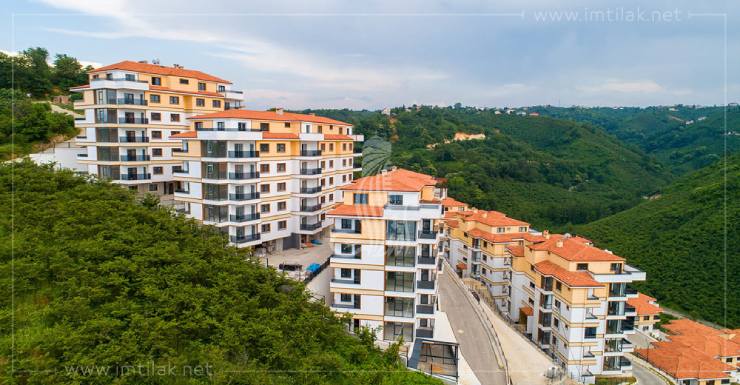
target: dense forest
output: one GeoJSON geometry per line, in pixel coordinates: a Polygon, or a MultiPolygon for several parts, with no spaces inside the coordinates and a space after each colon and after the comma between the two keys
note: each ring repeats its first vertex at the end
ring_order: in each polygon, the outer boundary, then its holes
{"type": "Polygon", "coordinates": [[[371,333],[347,334],[345,321],[338,319],[324,304],[312,300],[304,286],[256,263],[248,252],[228,246],[225,236],[214,228],[205,227],[158,206],[155,198],[139,201],[127,190],[99,181],[93,181],[26,162],[0,164],[0,246],[0,283],[2,290],[0,320],[0,382],[30,384],[351,384],[426,384],[438,381],[406,370],[398,361],[397,346],[383,352],[374,347],[371,333]],[[14,316],[15,378],[10,378],[11,321],[14,316]]]}
{"type": "Polygon", "coordinates": [[[620,255],[626,256],[629,262],[645,270],[649,278],[637,286],[656,297],[661,304],[716,323],[734,328],[740,327],[740,282],[737,278],[740,274],[740,199],[740,155],[734,155],[725,162],[721,161],[680,178],[664,189],[660,196],[625,211],[589,224],[576,227],[576,231],[595,241],[598,246],[608,248],[620,255]],[[726,290],[723,283],[725,276],[727,280],[726,290]],[[727,310],[726,324],[723,309],[727,310]]]}
{"type": "Polygon", "coordinates": [[[538,228],[548,228],[587,223],[634,206],[646,196],[652,195],[669,181],[670,175],[664,166],[635,147],[627,146],[595,125],[542,117],[495,114],[494,110],[459,107],[425,107],[415,108],[396,108],[389,117],[376,112],[340,110],[319,110],[313,111],[353,123],[357,131],[369,137],[378,136],[392,142],[392,164],[447,178],[450,195],[480,208],[501,210],[530,222],[538,228]],[[472,134],[484,133],[486,137],[482,140],[452,141],[457,132],[472,134]]]}
{"type": "Polygon", "coordinates": [[[13,56],[0,52],[0,160],[5,160],[32,152],[37,145],[73,136],[77,132],[72,118],[68,115],[52,112],[48,100],[51,96],[69,94],[69,87],[84,84],[87,80],[86,72],[90,67],[83,68],[77,59],[64,54],[57,54],[51,65],[48,50],[36,47],[27,49],[13,56]]]}

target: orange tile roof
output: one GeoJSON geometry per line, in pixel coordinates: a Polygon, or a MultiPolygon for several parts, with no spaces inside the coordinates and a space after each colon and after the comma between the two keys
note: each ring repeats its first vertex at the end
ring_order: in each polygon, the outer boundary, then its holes
{"type": "Polygon", "coordinates": [[[313,115],[287,112],[279,113],[275,111],[261,111],[236,109],[234,110],[228,110],[202,115],[194,116],[189,119],[218,119],[222,118],[245,119],[261,120],[284,121],[300,121],[318,123],[342,125],[348,125],[350,124],[329,118],[313,115]]]}
{"type": "Polygon", "coordinates": [[[527,306],[520,308],[521,312],[525,314],[527,316],[533,316],[533,308],[530,306],[527,306]]]}
{"type": "Polygon", "coordinates": [[[458,228],[459,226],[459,221],[450,219],[449,219],[444,222],[448,224],[447,225],[453,228],[458,228]]]}
{"type": "Polygon", "coordinates": [[[378,206],[360,205],[349,205],[341,204],[335,208],[327,213],[327,215],[334,216],[368,217],[382,217],[384,212],[383,207],[378,206]]]}
{"type": "Polygon", "coordinates": [[[559,234],[552,234],[549,239],[543,240],[545,241],[529,246],[533,250],[546,250],[563,258],[570,261],[624,261],[623,258],[601,249],[592,246],[585,238],[575,237],[568,238],[559,234]],[[558,241],[562,240],[562,246],[558,247],[558,241]]]}
{"type": "Polygon", "coordinates": [[[567,285],[573,287],[598,287],[603,285],[594,280],[589,273],[582,271],[573,272],[561,267],[550,261],[542,261],[534,265],[535,269],[542,274],[545,275],[553,276],[567,285]]]}
{"type": "Polygon", "coordinates": [[[642,293],[638,293],[638,296],[635,298],[630,298],[626,301],[629,305],[634,307],[638,316],[660,314],[661,310],[659,306],[651,303],[655,301],[655,298],[646,295],[642,293]]]}
{"type": "Polygon", "coordinates": [[[729,357],[740,356],[740,345],[736,342],[718,335],[696,334],[688,334],[686,335],[674,335],[669,337],[671,342],[680,343],[689,346],[694,349],[701,351],[713,357],[729,357]]]}
{"type": "Polygon", "coordinates": [[[177,76],[193,78],[201,80],[219,82],[217,83],[232,84],[228,81],[199,71],[181,68],[170,67],[154,64],[142,63],[131,61],[123,61],[121,62],[101,67],[91,70],[90,73],[96,73],[111,70],[121,70],[171,76],[177,76]]]}
{"type": "Polygon", "coordinates": [[[467,264],[463,262],[458,262],[456,265],[457,269],[462,270],[467,270],[467,264]]]}
{"type": "Polygon", "coordinates": [[[395,191],[416,192],[421,191],[424,186],[433,186],[437,184],[436,178],[428,175],[414,172],[409,170],[399,168],[372,176],[360,178],[343,187],[342,190],[363,191],[395,191]]]}
{"type": "Polygon", "coordinates": [[[474,229],[467,231],[468,235],[474,238],[479,238],[494,243],[508,243],[512,242],[516,240],[521,240],[528,239],[531,234],[526,232],[506,233],[493,233],[475,228],[474,229]]]}
{"type": "Polygon", "coordinates": [[[299,139],[299,135],[298,134],[290,133],[276,133],[265,131],[266,132],[262,132],[262,138],[265,139],[299,139]]]}
{"type": "Polygon", "coordinates": [[[464,203],[456,200],[455,199],[450,197],[447,197],[442,200],[443,207],[464,207],[468,205],[464,203]]]}
{"type": "Polygon", "coordinates": [[[324,139],[327,140],[352,140],[352,137],[348,135],[330,134],[324,134],[324,139]]]}
{"type": "Polygon", "coordinates": [[[177,90],[170,88],[161,86],[153,85],[149,85],[149,89],[153,91],[169,92],[176,93],[182,93],[198,95],[218,97],[222,97],[224,96],[216,92],[202,91],[191,91],[177,90]]]}
{"type": "Polygon", "coordinates": [[[191,138],[197,138],[197,131],[187,131],[172,135],[170,135],[171,140],[172,139],[176,139],[191,138]]]}
{"type": "Polygon", "coordinates": [[[503,213],[496,211],[492,211],[480,210],[475,212],[465,220],[474,221],[490,226],[528,226],[529,223],[522,221],[516,219],[510,218],[503,213]]]}
{"type": "Polygon", "coordinates": [[[729,374],[725,373],[734,369],[732,367],[722,362],[707,354],[680,343],[668,342],[652,342],[653,347],[648,349],[635,349],[635,353],[639,356],[676,379],[711,379],[728,378],[729,374]]]}
{"type": "Polygon", "coordinates": [[[682,334],[717,334],[721,333],[720,331],[711,327],[697,322],[692,320],[686,319],[671,320],[673,321],[663,326],[668,332],[675,335],[682,334]]]}
{"type": "Polygon", "coordinates": [[[515,245],[508,245],[506,248],[512,256],[521,257],[525,255],[524,252],[524,248],[523,246],[515,245]]]}

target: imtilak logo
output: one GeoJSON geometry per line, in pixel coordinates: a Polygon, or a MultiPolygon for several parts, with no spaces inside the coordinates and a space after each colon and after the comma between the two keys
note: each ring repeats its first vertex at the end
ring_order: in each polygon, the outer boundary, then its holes
{"type": "Polygon", "coordinates": [[[633,9],[618,7],[616,8],[595,9],[585,8],[578,10],[563,10],[535,11],[533,14],[534,20],[538,22],[570,22],[593,23],[674,23],[684,21],[684,15],[683,11],[679,9],[665,10],[649,10],[638,7],[633,9]]]}

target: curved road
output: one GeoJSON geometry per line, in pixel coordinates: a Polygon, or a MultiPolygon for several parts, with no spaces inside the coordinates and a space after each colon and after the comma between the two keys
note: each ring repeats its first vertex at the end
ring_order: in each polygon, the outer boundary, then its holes
{"type": "Polygon", "coordinates": [[[655,373],[651,370],[643,366],[642,364],[635,362],[637,360],[629,360],[632,361],[632,371],[634,376],[638,381],[638,385],[671,385],[661,377],[655,373]]]}
{"type": "Polygon", "coordinates": [[[449,275],[454,273],[446,269],[444,273],[438,275],[440,304],[442,311],[446,312],[450,323],[463,355],[469,365],[482,385],[506,385],[505,372],[499,367],[493,347],[486,336],[486,327],[481,321],[468,299],[464,290],[455,283],[449,275]]]}

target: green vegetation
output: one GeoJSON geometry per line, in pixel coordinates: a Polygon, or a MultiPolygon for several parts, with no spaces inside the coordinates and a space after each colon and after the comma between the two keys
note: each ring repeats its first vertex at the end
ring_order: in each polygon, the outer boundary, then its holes
{"type": "Polygon", "coordinates": [[[393,348],[384,353],[375,348],[368,332],[356,337],[347,334],[344,320],[337,319],[326,306],[312,301],[304,286],[258,264],[245,251],[228,246],[224,235],[213,227],[204,227],[159,207],[151,198],[138,203],[130,192],[104,182],[92,181],[26,162],[0,165],[0,227],[2,304],[0,311],[0,382],[27,384],[379,384],[417,384],[438,383],[424,375],[404,370],[393,348]],[[10,372],[11,316],[15,317],[15,373],[10,372]],[[160,368],[173,368],[175,375],[159,375],[160,368]],[[11,284],[14,288],[15,312],[11,308],[11,284]],[[146,367],[141,372],[126,365],[146,367]],[[96,373],[83,374],[88,367],[96,373]],[[15,279],[11,280],[11,263],[15,279]]]}
{"type": "Polygon", "coordinates": [[[668,331],[664,327],[664,326],[672,321],[677,319],[677,317],[676,317],[664,312],[659,314],[659,321],[655,323],[654,327],[657,328],[662,331],[667,333],[668,331]]]}
{"type": "Polygon", "coordinates": [[[636,383],[637,379],[633,376],[627,377],[603,377],[597,376],[595,380],[595,385],[630,385],[636,383]]]}
{"type": "Polygon", "coordinates": [[[628,210],[583,226],[576,226],[577,231],[592,239],[598,246],[611,249],[616,253],[628,257],[628,262],[646,270],[648,281],[637,284],[637,288],[657,298],[661,304],[720,325],[735,328],[740,327],[740,298],[736,295],[740,290],[740,257],[740,228],[740,155],[734,155],[725,162],[721,161],[680,178],[666,188],[657,199],[650,200],[628,210]],[[726,290],[724,286],[725,274],[728,280],[726,290]]]}
{"type": "Polygon", "coordinates": [[[596,126],[542,117],[496,115],[493,110],[457,107],[395,108],[391,117],[365,111],[354,113],[347,110],[318,110],[313,112],[353,123],[357,132],[368,136],[377,135],[392,142],[392,163],[410,169],[448,178],[450,195],[480,208],[500,210],[528,221],[540,228],[585,223],[616,213],[639,203],[644,195],[650,195],[666,184],[670,177],[661,165],[636,148],[625,145],[596,126]],[[486,140],[451,141],[457,132],[486,134],[486,140]]]}
{"type": "Polygon", "coordinates": [[[87,73],[92,67],[83,67],[78,60],[65,54],[56,54],[52,67],[48,64],[50,55],[47,50],[40,47],[26,49],[14,57],[0,52],[0,88],[11,88],[27,93],[35,99],[45,98],[51,95],[69,95],[69,88],[75,86],[87,83],[87,73]]]}

